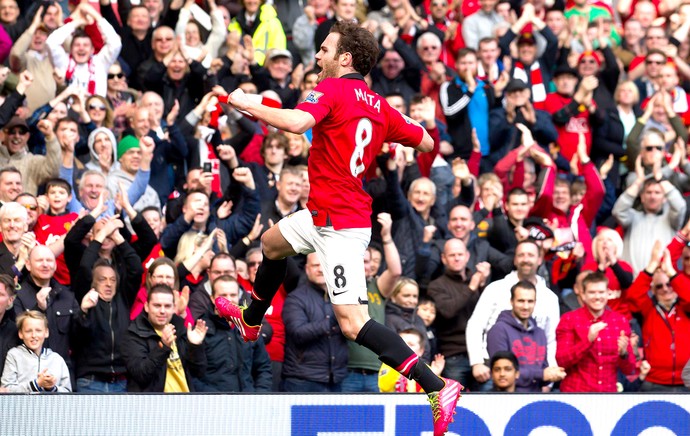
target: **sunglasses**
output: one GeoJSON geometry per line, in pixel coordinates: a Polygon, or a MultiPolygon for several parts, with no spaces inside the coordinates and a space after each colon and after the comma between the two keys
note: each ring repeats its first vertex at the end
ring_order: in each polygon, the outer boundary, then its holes
{"type": "Polygon", "coordinates": [[[98,105],[90,104],[88,107],[89,110],[96,110],[103,111],[107,108],[106,107],[102,105],[98,105]]]}
{"type": "Polygon", "coordinates": [[[24,205],[25,208],[30,211],[36,211],[38,208],[38,206],[36,205],[24,205]]]}
{"type": "Polygon", "coordinates": [[[121,79],[125,77],[124,73],[120,72],[115,74],[108,73],[107,77],[109,80],[112,79],[116,78],[121,79]]]}
{"type": "Polygon", "coordinates": [[[670,283],[671,282],[666,282],[664,283],[659,283],[654,285],[653,288],[654,290],[658,290],[669,287],[670,283]]]}
{"type": "Polygon", "coordinates": [[[153,40],[156,42],[167,41],[171,41],[175,38],[171,37],[166,37],[168,38],[157,38],[153,40]]]}
{"type": "Polygon", "coordinates": [[[27,131],[29,130],[22,128],[16,128],[18,129],[13,129],[8,131],[8,135],[24,135],[29,132],[27,131]]]}
{"type": "Polygon", "coordinates": [[[645,151],[649,151],[648,152],[656,150],[657,151],[662,151],[663,149],[663,147],[661,146],[645,146],[645,151]]]}

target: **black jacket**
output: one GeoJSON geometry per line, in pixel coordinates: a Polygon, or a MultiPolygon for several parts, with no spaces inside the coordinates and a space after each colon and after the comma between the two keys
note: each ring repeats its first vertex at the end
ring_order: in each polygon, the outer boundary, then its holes
{"type": "Polygon", "coordinates": [[[15,319],[15,314],[13,310],[7,310],[0,321],[0,376],[3,370],[7,353],[11,348],[21,344],[21,343],[18,337],[15,319]]]}
{"type": "MultiPolygon", "coordinates": [[[[51,279],[49,285],[52,288],[48,296],[46,312],[41,311],[47,316],[50,335],[44,343],[44,347],[49,348],[63,357],[67,365],[71,367],[70,348],[70,333],[80,311],[79,305],[70,289],[58,283],[55,279],[51,279]]],[[[27,276],[23,281],[15,299],[14,306],[16,316],[27,310],[40,310],[37,303],[36,295],[42,288],[35,284],[31,276],[27,276]]]]}
{"type": "Polygon", "coordinates": [[[261,337],[255,342],[244,342],[237,328],[231,327],[229,323],[212,312],[208,312],[201,317],[207,322],[208,330],[203,346],[207,361],[207,367],[205,375],[199,378],[193,378],[195,391],[202,392],[270,392],[272,385],[272,366],[263,341],[261,337]]]}
{"type": "Polygon", "coordinates": [[[324,383],[341,383],[347,374],[348,348],[346,340],[339,327],[331,304],[323,290],[310,282],[299,287],[287,296],[282,313],[286,333],[285,353],[282,376],[324,383]]]}
{"type": "Polygon", "coordinates": [[[404,308],[388,300],[385,309],[385,325],[392,329],[397,333],[404,330],[410,329],[414,329],[420,332],[424,339],[424,349],[423,360],[427,363],[431,361],[430,345],[427,334],[427,329],[422,320],[416,313],[415,309],[404,308]]]}
{"type": "MultiPolygon", "coordinates": [[[[121,351],[128,373],[128,392],[164,392],[167,371],[167,360],[172,350],[162,343],[161,339],[149,321],[147,312],[143,311],[135,320],[130,323],[121,346],[121,351]]],[[[188,343],[183,319],[174,314],[171,321],[176,330],[176,346],[183,365],[186,379],[190,391],[194,391],[192,376],[200,377],[204,375],[207,362],[203,347],[188,343]]]]}
{"type": "MultiPolygon", "coordinates": [[[[143,273],[142,262],[128,243],[124,242],[114,249],[126,273],[118,276],[117,292],[110,303],[99,299],[96,305],[85,314],[80,311],[72,340],[77,378],[93,374],[106,375],[123,375],[126,371],[120,348],[124,336],[130,322],[130,311],[136,297],[143,273]]],[[[99,242],[92,241],[82,257],[79,270],[79,276],[91,279],[93,266],[98,258],[99,242]]],[[[74,288],[79,304],[90,288],[74,288]]]]}
{"type": "MultiPolygon", "coordinates": [[[[71,275],[71,286],[79,303],[91,288],[92,278],[92,269],[93,265],[99,257],[100,243],[93,241],[85,248],[82,241],[95,224],[95,220],[92,216],[87,214],[76,222],[67,234],[64,243],[65,247],[64,254],[66,263],[71,275]]],[[[112,257],[118,277],[118,283],[117,294],[129,295],[138,291],[143,271],[141,258],[130,244],[126,242],[113,248],[112,257]]],[[[135,244],[142,252],[151,251],[150,242],[155,241],[155,236],[141,214],[137,215],[131,222],[134,231],[141,237],[135,244]],[[149,238],[153,234],[153,241],[149,238]]]]}

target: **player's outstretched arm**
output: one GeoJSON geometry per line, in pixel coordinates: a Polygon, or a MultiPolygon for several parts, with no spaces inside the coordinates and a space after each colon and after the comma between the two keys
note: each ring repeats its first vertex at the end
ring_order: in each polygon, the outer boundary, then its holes
{"type": "Polygon", "coordinates": [[[248,96],[240,89],[237,89],[228,96],[228,103],[239,110],[250,114],[258,119],[279,129],[297,134],[301,134],[314,126],[316,122],[312,115],[304,111],[293,109],[282,109],[266,106],[248,96]]]}
{"type": "Polygon", "coordinates": [[[422,127],[419,123],[405,115],[402,116],[411,124],[419,126],[423,131],[423,137],[421,141],[417,146],[412,145],[417,151],[422,152],[429,152],[433,150],[434,146],[434,141],[433,139],[424,127],[422,127]]]}

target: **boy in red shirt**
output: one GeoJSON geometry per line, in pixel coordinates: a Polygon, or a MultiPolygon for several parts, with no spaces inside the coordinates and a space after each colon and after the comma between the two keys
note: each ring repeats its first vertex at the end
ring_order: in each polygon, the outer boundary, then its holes
{"type": "Polygon", "coordinates": [[[65,236],[70,229],[73,223],[80,216],[75,212],[67,212],[67,206],[71,200],[72,196],[72,190],[70,184],[66,181],[60,178],[56,178],[48,181],[46,185],[46,194],[49,206],[47,213],[39,215],[34,230],[37,242],[44,245],[49,246],[54,253],[60,253],[56,257],[57,267],[54,277],[59,283],[66,286],[70,286],[70,276],[62,252],[64,249],[63,241],[65,236]]]}

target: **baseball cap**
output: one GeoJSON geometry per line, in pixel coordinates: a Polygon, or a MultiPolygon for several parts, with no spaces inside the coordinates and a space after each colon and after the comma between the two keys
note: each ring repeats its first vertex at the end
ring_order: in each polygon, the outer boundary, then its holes
{"type": "Polygon", "coordinates": [[[506,93],[514,92],[516,91],[520,91],[528,88],[528,86],[523,80],[516,78],[512,78],[508,83],[505,88],[504,91],[506,93]]]}
{"type": "Polygon", "coordinates": [[[568,65],[559,65],[556,69],[553,76],[554,78],[563,75],[567,74],[577,78],[579,77],[578,71],[574,68],[573,68],[568,65]]]}
{"type": "Polygon", "coordinates": [[[11,118],[11,120],[3,127],[8,130],[9,130],[15,127],[21,127],[25,129],[26,131],[30,130],[26,122],[23,118],[16,116],[15,116],[11,118]]]}
{"type": "Polygon", "coordinates": [[[270,51],[269,52],[266,57],[266,60],[272,60],[279,57],[286,57],[292,60],[292,55],[290,51],[285,49],[274,49],[270,51]]]}

